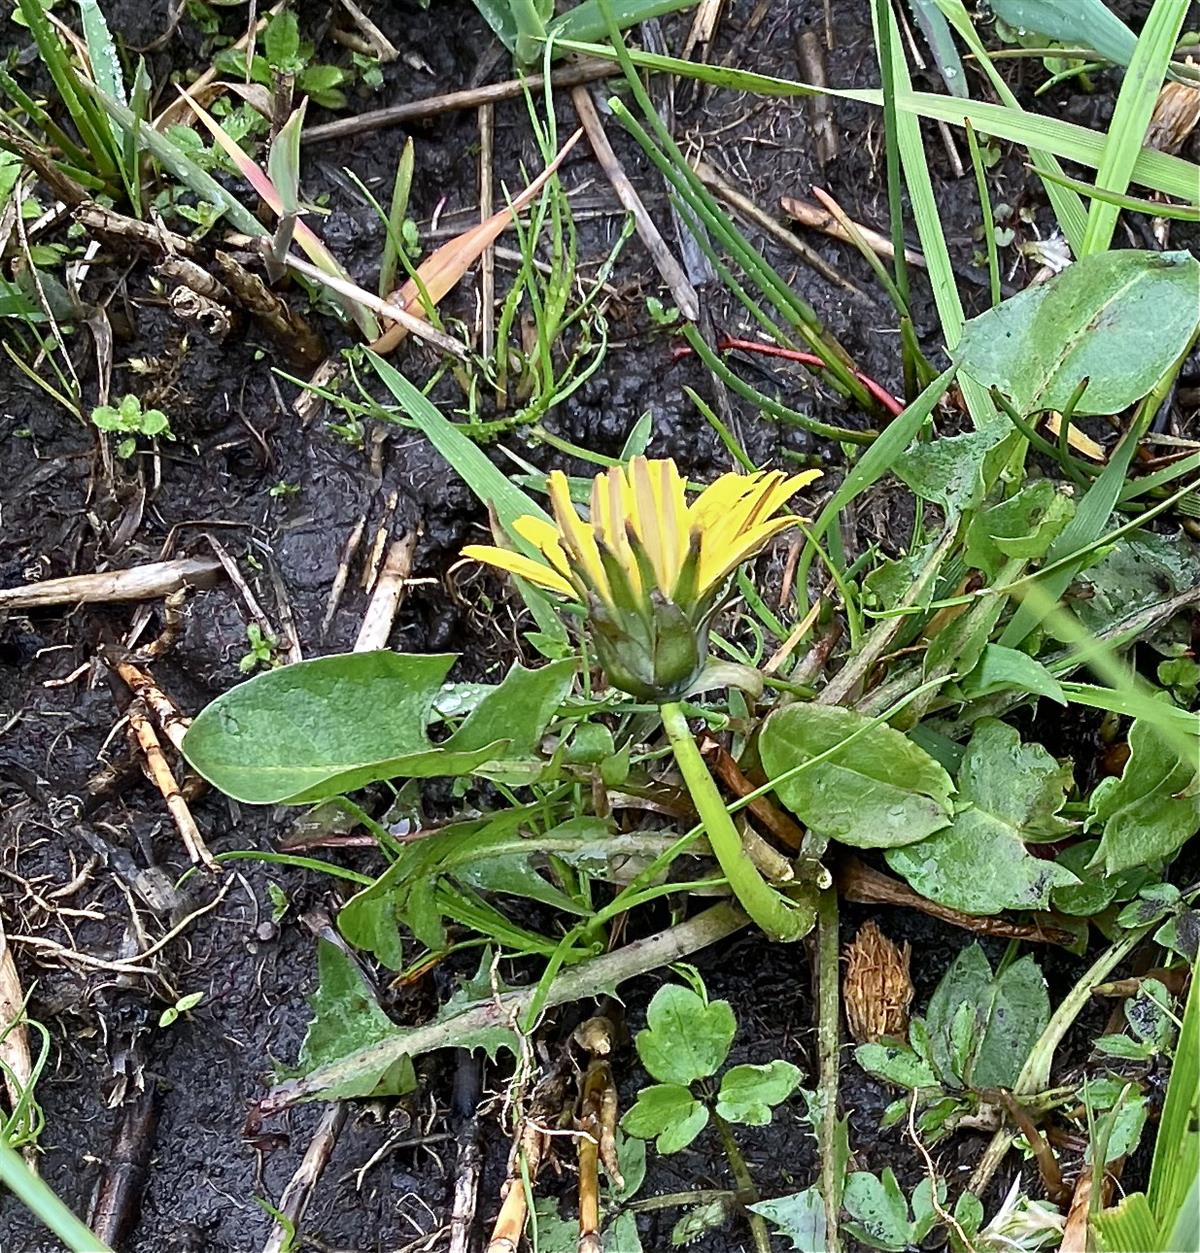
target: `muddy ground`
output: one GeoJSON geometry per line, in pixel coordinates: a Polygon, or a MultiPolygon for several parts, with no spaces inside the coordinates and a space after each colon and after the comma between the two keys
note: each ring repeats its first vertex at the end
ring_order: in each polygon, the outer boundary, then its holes
{"type": "MultiPolygon", "coordinates": [[[[242,1125],[273,1068],[295,1061],[314,978],[314,938],[299,915],[338,903],[328,878],[245,860],[217,903],[212,883],[194,877],[156,918],[122,879],[153,866],[170,883],[187,864],[158,794],[137,775],[90,810],[80,798],[99,763],[123,757],[123,740],[109,738],[125,698],[93,661],[99,643],[124,636],[134,610],[118,606],[46,612],[0,620],[0,908],[35,1018],[50,1032],[49,1058],[37,1093],[45,1115],[43,1174],[76,1210],[86,1213],[131,1096],[140,1086],[159,1094],[152,1163],[129,1253],[257,1251],[271,1226],[263,1202],[275,1202],[303,1151],[320,1110],[302,1108],[247,1140],[242,1125]],[[104,967],[133,951],[132,915],[153,937],[207,905],[143,975],[104,967]],[[189,1018],[160,1030],[159,1012],[179,994],[201,991],[205,998],[189,1018]],[[95,956],[93,967],[56,956],[52,943],[95,956]],[[286,895],[289,911],[273,925],[271,883],[286,895]]],[[[182,331],[147,284],[144,268],[118,263],[95,272],[89,295],[106,299],[128,332],[117,342],[114,390],[139,390],[129,362],[152,358],[179,440],[161,447],[161,464],[103,474],[93,439],[4,360],[0,408],[0,585],[151,561],[169,539],[177,553],[205,553],[210,532],[238,559],[271,617],[279,612],[270,572],[282,581],[306,656],[350,647],[365,600],[353,581],[327,638],[319,630],[341,546],[364,513],[373,532],[389,493],[399,494],[391,533],[422,527],[412,588],[390,640],[396,650],[463,651],[470,678],[494,674],[512,659],[514,630],[475,611],[478,588],[446,577],[462,543],[481,534],[482,515],[467,490],[411,430],[368,427],[379,465],[317,421],[303,428],[288,409],[296,388],[272,375],[273,348],[252,336],[221,346],[182,331]],[[279,482],[300,485],[296,494],[270,495],[279,482]]],[[[435,1248],[452,1192],[451,1058],[422,1062],[423,1087],[414,1101],[355,1109],[303,1228],[315,1248],[360,1251],[435,1248]]],[[[886,221],[879,117],[856,105],[835,106],[842,155],[824,171],[817,169],[804,104],[678,89],[676,126],[764,207],[819,182],[860,222],[886,221]]],[[[653,453],[673,455],[701,477],[727,465],[723,450],[681,393],[685,383],[710,396],[711,383],[693,360],[671,361],[671,343],[646,320],[644,300],[659,284],[636,240],[619,264],[609,316],[614,339],[607,367],[547,423],[565,438],[613,455],[644,408],[654,415],[653,453]]],[[[807,952],[741,938],[697,960],[713,994],[730,998],[742,1023],[735,1060],[791,1059],[813,1075],[813,1013],[807,952]]],[[[352,103],[368,109],[469,83],[493,42],[469,0],[435,0],[428,14],[412,3],[375,4],[373,15],[408,58],[385,68],[385,87],[352,103]]],[[[340,172],[345,165],[384,196],[405,132],[393,128],[306,150],[306,191],[329,196],[323,235],[351,272],[372,286],[382,240],[372,213],[340,172]]],[[[236,682],[246,645],[245,605],[224,582],[191,601],[182,638],[155,672],[191,713],[236,682]]],[[[413,206],[425,221],[439,201],[466,217],[477,205],[476,115],[462,112],[414,127],[418,155],[413,206]]],[[[894,389],[899,384],[894,323],[883,305],[857,301],[771,246],[767,253],[825,318],[863,368],[894,389]]],[[[798,1118],[780,1115],[770,1129],[745,1137],[749,1164],[764,1196],[790,1191],[814,1179],[813,1142],[798,1118]]],[[[955,179],[935,133],[928,143],[943,219],[968,300],[986,291],[975,259],[978,212],[972,178],[955,179]]],[[[890,1164],[914,1182],[912,1150],[875,1127],[889,1095],[846,1063],[843,1093],[857,1159],[866,1170],[890,1164]]],[[[212,850],[267,849],[288,832],[295,815],[246,809],[210,794],[193,807],[212,850]]],[[[754,67],[797,77],[796,34],[824,26],[821,0],[774,5],[752,43],[754,67]]],[[[968,935],[903,912],[881,914],[887,933],[913,942],[919,1006],[968,935]]],[[[861,87],[876,82],[867,3],[837,3],[830,82],[861,87]]],[[[598,260],[621,226],[617,202],[582,144],[561,172],[600,211],[581,230],[581,259],[598,260]]],[[[730,1183],[709,1138],[653,1167],[643,1194],[730,1183]]],[[[749,377],[823,419],[863,425],[802,373],[741,362],[749,377]]],[[[497,174],[515,184],[520,161],[537,168],[523,104],[497,108],[497,174]]],[[[804,434],[761,421],[734,398],[739,429],[756,460],[811,448],[804,434]]],[[[167,3],[104,5],[116,33],[132,48],[148,44],[166,28],[167,3]]],[[[200,36],[185,22],[169,45],[148,55],[155,82],[199,71],[200,36]]],[[[8,1197],[0,1203],[0,1249],[36,1253],[56,1247],[8,1197]]],[[[490,1102],[482,1114],[488,1162],[479,1217],[491,1219],[507,1147],[490,1102]]],[[[899,503],[881,491],[851,542],[903,543],[899,503]]],[[[1011,153],[992,191],[1049,223],[1043,200],[1011,153]]],[[[1103,75],[1093,96],[1061,88],[1055,102],[1072,119],[1104,125],[1114,84],[1103,75]]],[[[418,1020],[449,990],[441,973],[388,1001],[397,1018],[418,1020]]],[[[613,143],[665,226],[661,186],[611,121],[613,143]]],[[[852,250],[807,236],[833,264],[869,292],[872,277],[852,250]]],[[[754,5],[735,0],[721,26],[713,58],[724,57],[754,5]]],[[[1055,998],[1077,977],[1081,962],[1055,951],[1045,962],[1055,998]]],[[[629,1025],[636,1029],[659,977],[628,987],[629,1025]]],[[[718,292],[711,302],[716,325],[733,334],[749,328],[718,292]]],[[[665,1249],[672,1213],[643,1220],[646,1249],[665,1249]]],[[[736,1226],[694,1247],[714,1253],[749,1247],[736,1226]]],[[[396,359],[413,378],[428,376],[431,358],[410,345],[396,359]]],[[[919,281],[915,305],[923,336],[936,334],[930,303],[919,281]]],[[[942,1153],[972,1163],[983,1141],[967,1136],[942,1153]]],[[[627,1100],[640,1080],[630,1052],[618,1060],[627,1100]]],[[[539,465],[568,464],[516,438],[512,445],[539,465]]],[[[321,26],[327,6],[302,4],[305,21],[321,26]]],[[[484,1093],[499,1094],[504,1074],[488,1067],[484,1093]]],[[[685,26],[666,21],[668,45],[679,47],[685,26]]],[[[94,388],[81,336],[76,363],[94,388]]],[[[868,914],[847,908],[847,937],[868,914]]],[[[465,290],[454,307],[469,318],[474,295],[465,290]]],[[[350,864],[372,868],[368,854],[348,853],[350,864]]],[[[507,76],[502,56],[488,77],[507,76]]],[[[564,99],[560,126],[574,125],[564,99]]]]}

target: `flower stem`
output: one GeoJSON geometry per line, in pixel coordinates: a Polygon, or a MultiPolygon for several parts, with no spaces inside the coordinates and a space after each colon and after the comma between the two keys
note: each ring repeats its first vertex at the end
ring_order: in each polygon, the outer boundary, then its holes
{"type": "Polygon", "coordinates": [[[748,855],[723,799],[695,743],[682,708],[677,701],[661,705],[661,718],[678,766],[704,827],[711,847],[736,898],[752,919],[770,939],[781,941],[797,940],[809,932],[816,921],[812,904],[793,902],[767,883],[748,855]]]}

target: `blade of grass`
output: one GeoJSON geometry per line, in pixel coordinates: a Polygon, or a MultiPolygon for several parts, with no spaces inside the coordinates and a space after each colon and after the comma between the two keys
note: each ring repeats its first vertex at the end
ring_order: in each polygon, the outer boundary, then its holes
{"type": "MultiPolygon", "coordinates": [[[[849,470],[810,528],[814,542],[819,542],[836,522],[842,510],[889,471],[898,457],[908,448],[954,380],[958,367],[951,366],[929,384],[915,400],[881,432],[878,437],[849,470]]],[[[805,546],[797,566],[794,585],[800,604],[800,617],[808,610],[807,593],[809,572],[815,555],[812,544],[805,546]]]]}
{"type": "MultiPolygon", "coordinates": [[[[279,191],[269,176],[207,111],[181,87],[180,92],[194,113],[253,189],[278,217],[285,217],[287,210],[279,191]]],[[[294,225],[294,239],[319,269],[347,283],[353,282],[337,260],[311,228],[299,218],[294,225]]],[[[339,301],[369,341],[379,339],[380,327],[374,315],[358,301],[342,296],[339,301]]]]}
{"type": "MultiPolygon", "coordinates": [[[[924,148],[919,118],[907,114],[896,118],[896,140],[913,215],[918,231],[947,352],[953,352],[960,339],[965,318],[942,225],[924,148]]],[[[890,81],[899,95],[911,93],[911,80],[898,26],[889,3],[880,0],[872,16],[878,19],[876,33],[882,73],[885,59],[890,63],[891,74],[884,77],[885,84],[890,81]]],[[[975,426],[981,428],[999,420],[996,408],[986,389],[965,375],[959,379],[960,389],[975,426]]],[[[904,243],[901,233],[897,256],[902,256],[904,243]]]]}
{"type": "Polygon", "coordinates": [[[1073,189],[1084,197],[1100,200],[1126,210],[1143,213],[1151,216],[1191,222],[1200,222],[1200,205],[1183,205],[1149,200],[1101,188],[1093,184],[1062,174],[1042,173],[1043,178],[1073,189]]]}
{"type": "Polygon", "coordinates": [[[991,303],[994,307],[1001,302],[1002,296],[998,252],[996,240],[995,221],[987,182],[986,173],[974,127],[967,121],[965,129],[980,202],[981,215],[987,254],[991,303]]]}
{"type": "MultiPolygon", "coordinates": [[[[412,311],[425,298],[434,306],[455,286],[483,252],[514,220],[517,214],[541,192],[582,135],[582,130],[577,130],[567,141],[552,161],[533,182],[503,209],[448,242],[426,258],[395,296],[394,303],[412,311]]],[[[408,331],[397,323],[371,344],[376,353],[385,354],[393,350],[408,331]]]]}
{"type": "MultiPolygon", "coordinates": [[[[1105,135],[1058,118],[1031,114],[1013,106],[911,91],[897,96],[897,110],[928,120],[943,120],[960,128],[968,118],[981,133],[1095,168],[1103,155],[1105,135]]],[[[671,74],[757,95],[790,97],[822,94],[882,107],[882,93],[876,89],[849,89],[819,88],[792,80],[627,49],[631,64],[655,72],[671,74]]],[[[1154,149],[1143,148],[1136,159],[1131,181],[1184,201],[1193,195],[1200,169],[1195,163],[1154,149]]],[[[570,50],[609,60],[620,60],[610,46],[570,41],[570,50]]],[[[1080,210],[1080,239],[1087,216],[1080,210]]],[[[1072,231],[1063,229],[1070,241],[1072,231]]]]}
{"type": "Polygon", "coordinates": [[[83,82],[69,59],[63,44],[48,19],[41,0],[18,0],[20,11],[33,37],[39,53],[66,109],[75,125],[97,173],[106,178],[115,174],[115,164],[103,133],[103,121],[95,115],[85,91],[83,82]]]}
{"type": "Polygon", "coordinates": [[[403,225],[406,218],[415,164],[415,150],[413,138],[409,135],[397,164],[389,210],[385,218],[386,237],[381,259],[379,285],[379,295],[388,296],[394,288],[399,253],[404,250],[403,225]]]}
{"type": "MultiPolygon", "coordinates": [[[[1042,178],[1060,229],[1077,256],[1086,229],[1087,209],[1078,196],[1048,180],[1051,175],[1062,175],[1063,171],[1056,158],[1047,152],[1029,147],[1030,162],[1042,178]]],[[[1004,105],[1010,109],[1021,111],[1019,102],[1000,73],[996,70],[988,53],[978,35],[962,0],[936,0],[940,8],[975,56],[1004,105]]]]}
{"type": "MultiPolygon", "coordinates": [[[[1097,187],[1121,193],[1127,190],[1180,31],[1189,7],[1189,0],[1156,0],[1140,35],[1118,96],[1097,173],[1097,187]]],[[[1092,199],[1080,256],[1106,251],[1110,246],[1120,211],[1118,207],[1103,200],[1092,199]]]]}

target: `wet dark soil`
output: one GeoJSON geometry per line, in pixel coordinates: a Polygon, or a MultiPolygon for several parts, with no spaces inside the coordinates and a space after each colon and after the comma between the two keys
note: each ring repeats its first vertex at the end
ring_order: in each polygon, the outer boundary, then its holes
{"type": "MultiPolygon", "coordinates": [[[[314,980],[314,939],[300,915],[338,905],[328,878],[246,859],[220,890],[195,877],[155,916],[126,880],[139,868],[174,883],[188,864],[157,792],[136,774],[99,805],[85,805],[85,783],[102,762],[124,758],[124,738],[110,736],[126,700],[95,660],[98,643],[126,635],[135,610],[107,605],[0,618],[0,909],[35,1018],[51,1039],[41,1084],[43,1175],[78,1212],[87,1212],[129,1098],[141,1089],[157,1092],[159,1114],[145,1194],[128,1253],[243,1253],[263,1246],[274,1204],[305,1149],[320,1109],[297,1109],[255,1139],[242,1136],[247,1113],[275,1067],[295,1061],[314,980]],[[124,969],[130,955],[193,913],[180,938],[155,956],[151,975],[124,969]],[[201,991],[199,1008],[167,1028],[157,1026],[163,1007],[201,991]],[[94,957],[88,966],[61,954],[61,947],[94,957]]],[[[3,359],[0,410],[0,585],[138,564],[168,552],[208,554],[207,533],[220,539],[276,622],[283,588],[306,656],[350,647],[366,600],[354,577],[326,638],[320,626],[341,551],[354,525],[422,530],[411,589],[390,640],[396,650],[461,651],[470,677],[492,675],[512,660],[513,624],[479,608],[496,585],[449,574],[460,548],[485,522],[471,494],[413,431],[369,423],[364,451],[318,420],[303,427],[288,408],[297,389],[272,373],[276,349],[253,333],[220,346],[174,322],[140,266],[113,259],[90,280],[125,331],[116,344],[113,391],[153,392],[171,417],[178,440],[105,473],[92,435],[3,359]]],[[[415,1099],[356,1106],[304,1221],[316,1249],[436,1249],[453,1187],[449,1111],[453,1061],[424,1059],[415,1099]]],[[[875,225],[886,219],[879,118],[859,105],[835,105],[842,155],[823,172],[815,162],[804,105],[677,88],[677,130],[767,209],[818,182],[854,217],[875,225]]],[[[612,279],[620,294],[608,311],[615,339],[606,368],[547,419],[555,433],[600,453],[615,454],[642,411],[654,416],[653,453],[671,455],[701,476],[727,466],[726,453],[682,393],[685,384],[711,396],[710,380],[646,320],[643,297],[658,291],[657,278],[635,240],[612,279]]],[[[774,948],[745,936],[696,959],[713,995],[729,997],[742,1023],[734,1061],[790,1058],[812,1079],[815,1064],[809,959],[803,947],[774,948]]],[[[410,0],[372,13],[403,53],[377,93],[359,93],[351,108],[372,108],[468,84],[493,42],[469,0],[435,0],[427,13],[410,0]]],[[[305,191],[327,199],[322,232],[351,273],[373,287],[383,231],[342,170],[351,169],[384,199],[405,132],[378,130],[305,151],[305,191]]],[[[155,674],[191,713],[238,681],[247,644],[245,603],[223,582],[191,600],[182,636],[155,674]]],[[[469,214],[476,207],[478,132],[473,112],[437,117],[412,128],[418,154],[413,213],[469,214]]],[[[900,375],[893,319],[883,305],[857,301],[770,246],[768,253],[869,374],[896,390],[900,375]]],[[[746,1136],[746,1158],[764,1196],[793,1190],[814,1180],[814,1145],[797,1102],[768,1129],[746,1136]]],[[[857,1160],[865,1170],[891,1165],[911,1184],[920,1173],[898,1130],[879,1135],[877,1118],[891,1096],[847,1063],[843,1095],[857,1160]]],[[[968,300],[986,291],[975,258],[978,209],[971,177],[955,178],[935,132],[928,143],[943,219],[968,300]]],[[[193,807],[212,850],[269,849],[289,828],[289,815],[239,807],[210,794],[193,807]]],[[[770,9],[745,63],[797,77],[795,35],[823,27],[822,0],[796,0],[770,9]]],[[[891,910],[882,925],[913,944],[919,1005],[968,936],[914,915],[891,910]]],[[[600,211],[581,228],[581,260],[599,260],[621,226],[619,206],[582,144],[561,172],[600,211]]],[[[830,82],[856,87],[876,80],[867,4],[835,4],[836,51],[829,55],[830,82]]],[[[805,372],[741,361],[754,384],[827,421],[866,425],[805,372]]],[[[644,1194],[730,1184],[715,1142],[653,1164],[644,1194]]],[[[496,172],[512,186],[539,164],[522,102],[497,107],[496,172]]],[[[815,450],[803,432],[765,422],[734,398],[737,429],[756,461],[815,450]]],[[[130,48],[149,44],[166,28],[167,3],[104,5],[116,33],[130,48]]],[[[186,19],[166,46],[148,55],[156,83],[202,69],[202,37],[186,19]]],[[[57,1247],[7,1196],[0,1203],[0,1249],[39,1253],[57,1247]]],[[[882,490],[848,542],[902,546],[903,520],[882,490]]],[[[481,1220],[493,1215],[507,1148],[490,1102],[483,1118],[488,1167],[480,1202],[481,1220]]],[[[1004,156],[1005,194],[1045,232],[1050,218],[1015,155],[1004,156]]],[[[661,185],[611,122],[613,143],[665,226],[661,185]]],[[[431,1012],[439,987],[429,983],[395,994],[388,1009],[410,1021],[431,1012]]],[[[1111,84],[1090,97],[1061,96],[1066,114],[1100,125],[1113,100],[1111,84]]],[[[821,253],[862,288],[873,291],[869,272],[852,250],[815,238],[821,253]]],[[[723,58],[754,5],[730,3],[712,57],[723,58]]],[[[751,328],[718,291],[709,295],[715,325],[734,336],[751,328]]],[[[1058,996],[1082,968],[1076,959],[1051,953],[1046,971],[1058,996]]],[[[81,332],[72,346],[88,404],[95,402],[95,368],[81,332]]],[[[630,1027],[637,1029],[658,977],[626,989],[630,1027]]],[[[665,1249],[674,1213],[644,1218],[645,1248],[665,1249]]],[[[411,344],[396,359],[412,378],[429,377],[432,358],[411,344]]],[[[918,278],[914,307],[921,334],[935,335],[932,305],[918,278]]],[[[734,1227],[695,1246],[710,1253],[749,1247],[734,1227]]],[[[618,1060],[625,1100],[641,1078],[631,1051],[618,1060]]],[[[539,465],[569,463],[515,436],[512,445],[539,465]]],[[[328,23],[328,5],[297,6],[316,36],[328,23]]],[[[469,321],[474,297],[467,283],[449,307],[469,321]]],[[[949,1151],[969,1163],[981,1146],[969,1136],[949,1151]]],[[[486,1092],[503,1090],[503,1069],[487,1069],[486,1092]]],[[[462,400],[447,383],[435,394],[452,410],[462,400]]],[[[686,27],[666,22],[669,46],[679,47],[686,27]]],[[[559,101],[561,130],[574,125],[566,101],[559,101]]],[[[848,937],[867,914],[847,909],[848,937]]],[[[508,73],[501,56],[489,78],[508,73]]]]}

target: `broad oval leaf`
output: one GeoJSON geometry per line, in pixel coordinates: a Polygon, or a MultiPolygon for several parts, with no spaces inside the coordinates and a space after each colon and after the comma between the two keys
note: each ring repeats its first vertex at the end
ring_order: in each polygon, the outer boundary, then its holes
{"type": "Polygon", "coordinates": [[[965,374],[986,387],[997,387],[1024,414],[1064,408],[1084,378],[1090,381],[1075,409],[1078,414],[1114,414],[1146,395],[1190,342],[1200,316],[1200,262],[1186,252],[1160,253],[1121,250],[1084,257],[1044,284],[1030,287],[967,323],[955,355],[965,374]]]}
{"type": "Polygon", "coordinates": [[[759,744],[763,768],[783,803],[819,834],[860,848],[893,847],[918,841],[949,824],[953,782],[941,765],[899,731],[843,707],[797,704],[773,712],[763,726],[759,744]],[[789,777],[782,776],[832,749],[830,756],[789,777]],[[857,738],[838,748],[857,732],[857,738]]]}
{"type": "Polygon", "coordinates": [[[917,843],[888,851],[887,862],[917,891],[943,905],[976,915],[991,915],[1006,909],[1047,909],[1053,888],[1078,885],[1077,876],[1053,861],[1032,856],[1025,843],[1059,839],[1071,826],[1057,815],[1071,781],[1071,768],[1060,764],[1038,744],[1022,744],[1018,733],[995,719],[983,719],[977,726],[958,773],[960,800],[968,805],[956,814],[952,825],[917,843]]]}
{"type": "Polygon", "coordinates": [[[1147,720],[1139,718],[1132,724],[1128,740],[1131,754],[1120,777],[1103,779],[1092,794],[1089,825],[1102,828],[1102,839],[1091,864],[1103,866],[1108,874],[1169,858],[1200,828],[1200,794],[1196,791],[1200,774],[1200,740],[1188,737],[1193,751],[1186,758],[1159,736],[1147,720]]]}
{"type": "Polygon", "coordinates": [[[198,773],[236,800],[253,804],[307,803],[345,793],[381,779],[465,775],[486,762],[530,752],[571,685],[574,661],[556,662],[535,671],[514,666],[502,684],[484,697],[456,733],[442,744],[434,744],[426,733],[434,702],[455,656],[377,652],[330,656],[263,673],[217,698],[199,715],[184,739],[183,754],[198,773]]]}
{"type": "Polygon", "coordinates": [[[620,1124],[625,1133],[644,1139],[656,1139],[656,1148],[661,1153],[673,1153],[687,1146],[706,1126],[709,1116],[707,1108],[695,1098],[685,1084],[665,1083],[642,1088],[635,1103],[625,1114],[620,1124]]]}
{"type": "Polygon", "coordinates": [[[728,1121],[753,1126],[766,1126],[771,1120],[772,1108],[787,1099],[799,1085],[802,1073],[795,1065],[781,1058],[764,1065],[744,1064],[732,1067],[723,1074],[717,1101],[717,1113],[728,1121]]]}
{"type": "Polygon", "coordinates": [[[725,1060],[736,1030],[736,1021],[729,1003],[723,1000],[707,1001],[691,989],[678,984],[667,984],[657,991],[647,1010],[647,1028],[638,1033],[635,1044],[642,1063],[653,1077],[663,1082],[686,1085],[715,1073],[725,1060]]]}

